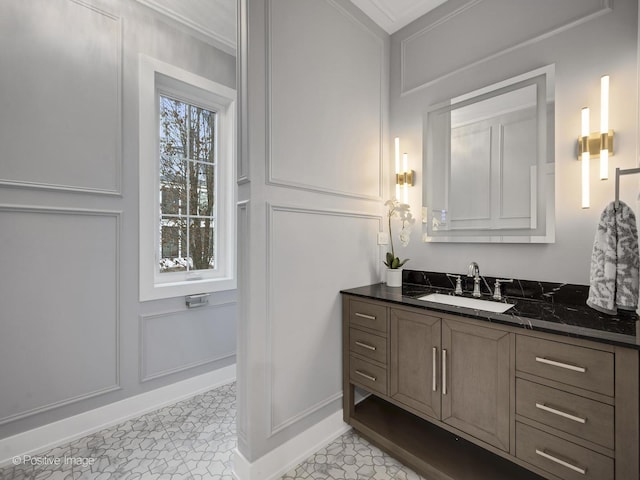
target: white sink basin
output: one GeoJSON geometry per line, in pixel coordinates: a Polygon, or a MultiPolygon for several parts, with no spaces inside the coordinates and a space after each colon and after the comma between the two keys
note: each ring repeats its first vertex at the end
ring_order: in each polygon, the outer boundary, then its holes
{"type": "Polygon", "coordinates": [[[417,298],[419,300],[461,307],[498,313],[503,313],[513,307],[513,304],[490,301],[473,298],[445,295],[436,293],[417,298]]]}

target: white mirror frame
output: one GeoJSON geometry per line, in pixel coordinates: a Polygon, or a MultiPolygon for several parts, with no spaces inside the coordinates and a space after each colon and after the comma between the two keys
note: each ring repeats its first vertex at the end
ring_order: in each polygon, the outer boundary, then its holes
{"type": "Polygon", "coordinates": [[[422,217],[424,242],[493,243],[553,243],[555,239],[555,160],[554,156],[555,84],[555,65],[549,65],[454,98],[430,107],[424,115],[423,146],[423,169],[425,181],[423,188],[423,206],[422,217]],[[538,173],[535,188],[537,200],[535,215],[531,222],[533,228],[507,229],[489,229],[439,230],[432,228],[438,221],[432,207],[435,203],[433,182],[439,181],[435,176],[435,162],[443,162],[442,153],[435,152],[433,138],[434,132],[433,125],[435,116],[449,113],[453,111],[497,96],[509,91],[517,89],[519,85],[534,84],[538,78],[538,103],[536,107],[538,112],[537,159],[537,167],[538,173]]]}

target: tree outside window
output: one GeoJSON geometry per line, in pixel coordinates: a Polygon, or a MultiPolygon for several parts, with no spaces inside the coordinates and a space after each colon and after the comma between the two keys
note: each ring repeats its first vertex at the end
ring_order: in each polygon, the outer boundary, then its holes
{"type": "Polygon", "coordinates": [[[171,272],[216,269],[216,152],[217,148],[216,127],[217,113],[168,96],[160,95],[160,216],[160,256],[159,267],[160,273],[171,272]]]}

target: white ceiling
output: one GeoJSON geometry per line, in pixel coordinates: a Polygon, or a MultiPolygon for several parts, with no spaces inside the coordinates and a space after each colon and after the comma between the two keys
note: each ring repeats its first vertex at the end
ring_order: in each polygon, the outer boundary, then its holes
{"type": "MultiPolygon", "coordinates": [[[[231,54],[235,54],[236,42],[236,0],[136,0],[139,2],[193,30],[218,47],[231,54]]],[[[350,0],[390,35],[447,0],[350,0]]]]}
{"type": "Polygon", "coordinates": [[[392,34],[429,11],[444,3],[447,0],[350,0],[388,33],[392,34]]]}

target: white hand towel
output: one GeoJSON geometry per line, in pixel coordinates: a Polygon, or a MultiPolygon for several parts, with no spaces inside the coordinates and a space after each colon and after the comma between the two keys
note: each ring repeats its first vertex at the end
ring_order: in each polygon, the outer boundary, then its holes
{"type": "Polygon", "coordinates": [[[618,309],[625,310],[633,310],[637,308],[639,292],[640,259],[635,215],[629,206],[620,201],[617,210],[613,201],[602,212],[595,237],[591,260],[590,281],[590,287],[587,305],[604,313],[615,315],[618,309]]]}

